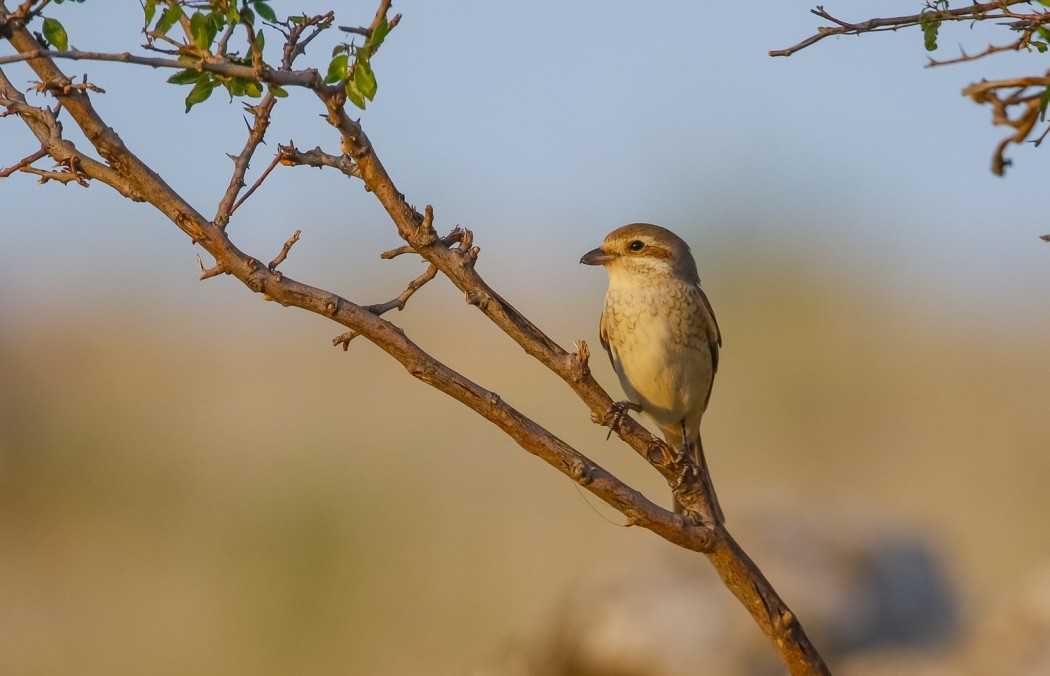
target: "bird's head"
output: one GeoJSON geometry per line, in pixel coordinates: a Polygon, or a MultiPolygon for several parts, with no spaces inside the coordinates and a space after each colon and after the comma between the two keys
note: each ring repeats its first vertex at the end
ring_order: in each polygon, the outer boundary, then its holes
{"type": "Polygon", "coordinates": [[[652,277],[669,276],[697,283],[699,279],[695,261],[686,242],[668,229],[652,224],[636,223],[619,227],[607,235],[600,247],[587,253],[580,259],[580,263],[588,265],[600,265],[605,266],[613,280],[619,277],[652,277]]]}

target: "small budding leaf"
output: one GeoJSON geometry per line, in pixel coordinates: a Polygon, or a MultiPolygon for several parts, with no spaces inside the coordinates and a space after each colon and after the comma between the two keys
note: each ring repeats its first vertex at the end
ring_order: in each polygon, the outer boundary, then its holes
{"type": "Polygon", "coordinates": [[[60,51],[68,51],[68,36],[64,28],[60,22],[54,19],[46,18],[43,24],[43,34],[46,40],[55,48],[60,51]]]}
{"type": "Polygon", "coordinates": [[[288,92],[280,86],[276,85],[269,85],[269,91],[277,98],[284,98],[288,96],[288,92]]]}
{"type": "Polygon", "coordinates": [[[341,54],[332,59],[327,73],[324,82],[330,84],[340,81],[346,77],[348,65],[348,54],[341,54]]]}
{"type": "Polygon", "coordinates": [[[941,21],[931,12],[921,14],[920,23],[924,38],[924,46],[927,51],[935,51],[937,48],[937,40],[938,32],[941,21]]]}

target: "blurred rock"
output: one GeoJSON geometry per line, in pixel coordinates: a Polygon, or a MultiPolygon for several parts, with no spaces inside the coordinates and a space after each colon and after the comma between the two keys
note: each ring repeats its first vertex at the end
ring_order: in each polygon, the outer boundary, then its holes
{"type": "MultiPolygon", "coordinates": [[[[802,622],[811,639],[833,669],[857,652],[872,655],[904,649],[925,652],[944,650],[960,628],[956,600],[936,553],[923,537],[889,526],[873,516],[840,510],[780,510],[731,524],[739,539],[802,622]]],[[[552,611],[550,621],[522,643],[518,652],[506,661],[513,673],[576,676],[680,676],[699,674],[778,674],[784,672],[774,650],[704,558],[668,547],[651,547],[652,557],[614,563],[569,592],[562,607],[552,611]]],[[[495,668],[477,673],[509,673],[495,668]]]]}

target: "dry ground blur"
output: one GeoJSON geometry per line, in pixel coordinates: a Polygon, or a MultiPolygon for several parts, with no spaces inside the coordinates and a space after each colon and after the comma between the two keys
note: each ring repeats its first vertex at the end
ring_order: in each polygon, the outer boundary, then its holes
{"type": "MultiPolygon", "coordinates": [[[[237,288],[225,316],[201,315],[190,302],[158,303],[110,296],[93,307],[15,308],[0,318],[0,672],[7,674],[455,674],[487,660],[555,610],[565,592],[607,565],[670,546],[643,531],[616,527],[617,515],[583,496],[569,482],[453,403],[415,381],[362,339],[345,354],[326,345],[339,327],[256,300],[237,288]]],[[[729,523],[746,549],[757,544],[742,515],[763,510],[863,510],[928,541],[947,566],[967,619],[1016,592],[1020,581],[1050,567],[1048,513],[1050,365],[1045,346],[1048,317],[1010,328],[982,321],[979,310],[942,312],[935,299],[888,294],[846,271],[812,271],[805,260],[747,259],[707,254],[703,274],[726,338],[724,359],[705,429],[705,444],[729,523]]],[[[600,462],[666,502],[666,488],[626,449],[590,423],[582,404],[477,316],[445,283],[434,283],[396,317],[425,346],[534,416],[600,462]]],[[[586,337],[595,349],[599,294],[551,305],[517,291],[507,295],[564,345],[586,337]]],[[[598,376],[611,389],[615,381],[600,354],[593,362],[598,376]]],[[[804,603],[798,589],[780,588],[789,604],[804,603]]]]}

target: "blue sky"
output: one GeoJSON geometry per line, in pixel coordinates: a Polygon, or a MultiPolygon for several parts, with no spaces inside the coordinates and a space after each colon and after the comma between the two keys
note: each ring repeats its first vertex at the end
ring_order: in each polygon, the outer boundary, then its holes
{"type": "MultiPolygon", "coordinates": [[[[411,202],[435,204],[439,227],[473,227],[494,266],[534,265],[536,258],[557,255],[558,280],[573,279],[577,256],[619,223],[650,220],[682,231],[697,252],[703,272],[705,252],[723,247],[790,250],[867,275],[897,292],[920,292],[947,303],[975,297],[1006,316],[1047,310],[1049,248],[1035,238],[1050,229],[1039,195],[1047,153],[1033,148],[1011,150],[1016,163],[1004,180],[987,171],[992,148],[1004,131],[990,127],[990,112],[960,97],[961,87],[983,76],[1039,72],[1036,55],[929,70],[918,31],[829,39],[788,59],[770,59],[766,51],[795,43],[819,24],[805,3],[761,2],[747,7],[679,2],[653,6],[627,2],[435,3],[404,1],[394,7],[406,17],[376,59],[380,94],[361,118],[382,158],[411,202]]],[[[13,303],[40,288],[26,272],[48,258],[48,278],[82,274],[90,256],[128,256],[136,246],[156,265],[184,272],[193,255],[175,230],[142,206],[123,204],[103,187],[35,186],[30,176],[15,176],[0,183],[8,217],[0,226],[6,245],[0,254],[1,302],[13,303]]],[[[231,169],[222,153],[239,151],[244,135],[239,108],[218,94],[186,116],[180,110],[186,89],[162,84],[165,73],[150,69],[66,63],[68,73],[89,72],[108,94],[94,97],[101,111],[134,150],[208,214],[231,169]]],[[[391,232],[369,197],[337,176],[302,169],[279,171],[230,226],[235,242],[274,251],[297,226],[307,229],[301,251],[316,243],[319,256],[338,249],[322,243],[351,227],[362,252],[392,243],[391,232]]],[[[135,49],[139,13],[71,3],[52,8],[80,49],[135,49]]],[[[313,97],[300,92],[277,108],[271,139],[336,150],[313,97]]],[[[4,120],[0,130],[5,165],[34,150],[32,139],[16,120],[4,120]]],[[[942,32],[942,54],[952,53],[955,42],[974,50],[996,36],[960,24],[942,32]]],[[[338,14],[339,23],[366,24],[374,8],[357,1],[338,14]]],[[[331,42],[313,48],[303,62],[324,66],[331,42]]],[[[888,14],[914,11],[913,2],[867,7],[888,14]]],[[[24,69],[7,66],[16,84],[32,79],[24,69]]],[[[864,8],[828,6],[829,11],[860,12],[864,8]]],[[[260,171],[268,159],[264,150],[253,168],[260,171]]],[[[324,9],[323,2],[293,6],[324,9]]]]}

